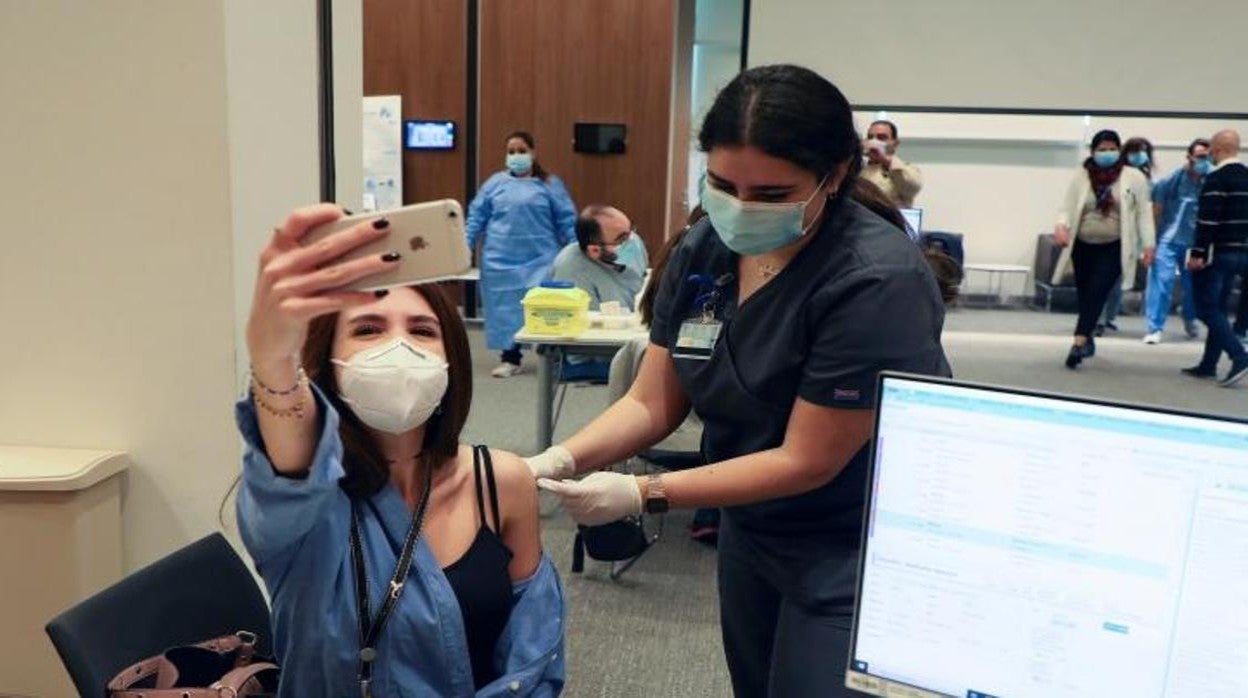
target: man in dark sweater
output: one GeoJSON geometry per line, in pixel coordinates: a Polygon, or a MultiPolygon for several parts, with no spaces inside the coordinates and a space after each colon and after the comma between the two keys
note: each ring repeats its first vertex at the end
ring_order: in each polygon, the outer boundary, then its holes
{"type": "Polygon", "coordinates": [[[1206,177],[1199,201],[1195,243],[1190,252],[1189,268],[1196,272],[1193,276],[1198,315],[1208,328],[1204,353],[1199,365],[1183,370],[1189,375],[1202,378],[1215,378],[1217,362],[1224,351],[1232,361],[1229,372],[1219,383],[1226,387],[1232,386],[1248,375],[1248,352],[1233,332],[1226,308],[1231,289],[1237,275],[1248,275],[1248,167],[1239,161],[1240,137],[1236,131],[1224,130],[1214,135],[1210,153],[1216,168],[1206,177]]]}

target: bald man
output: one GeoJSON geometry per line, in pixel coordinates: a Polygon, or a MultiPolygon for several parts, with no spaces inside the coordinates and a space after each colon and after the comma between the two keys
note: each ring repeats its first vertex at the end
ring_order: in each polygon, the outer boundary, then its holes
{"type": "Polygon", "coordinates": [[[1198,315],[1208,328],[1205,349],[1200,364],[1182,371],[1197,378],[1217,378],[1217,364],[1224,351],[1231,360],[1231,368],[1219,383],[1225,387],[1232,387],[1248,375],[1248,351],[1235,335],[1227,314],[1227,303],[1236,276],[1248,275],[1248,167],[1239,161],[1240,137],[1235,130],[1223,130],[1213,136],[1210,152],[1215,168],[1206,178],[1199,201],[1195,243],[1190,252],[1189,268],[1195,272],[1193,276],[1198,315]]]}
{"type": "Polygon", "coordinates": [[[576,221],[576,242],[566,246],[556,257],[552,274],[553,280],[570,282],[588,292],[591,298],[591,310],[597,310],[602,302],[617,301],[627,310],[633,310],[635,297],[640,293],[646,269],[646,252],[629,218],[617,208],[599,204],[587,206],[576,221]]]}

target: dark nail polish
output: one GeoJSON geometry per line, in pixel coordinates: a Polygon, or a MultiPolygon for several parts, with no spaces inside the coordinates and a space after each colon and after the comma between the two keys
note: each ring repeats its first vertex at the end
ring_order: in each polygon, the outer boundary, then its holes
{"type": "Polygon", "coordinates": [[[344,207],[342,209],[344,213],[345,214],[349,216],[354,215],[352,210],[351,212],[351,210],[344,207]]]}
{"type": "Polygon", "coordinates": [[[372,226],[375,229],[379,230],[387,228],[389,225],[389,220],[385,218],[381,218],[373,221],[372,226]]]}
{"type": "Polygon", "coordinates": [[[398,262],[401,258],[401,254],[397,252],[389,252],[381,256],[382,261],[389,262],[398,262]]]}
{"type": "Polygon", "coordinates": [[[379,299],[387,296],[391,292],[387,289],[380,289],[375,291],[374,292],[374,296],[379,299]]]}

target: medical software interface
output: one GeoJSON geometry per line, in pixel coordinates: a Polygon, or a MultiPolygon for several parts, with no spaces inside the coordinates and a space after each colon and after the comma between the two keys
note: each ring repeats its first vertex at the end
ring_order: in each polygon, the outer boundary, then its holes
{"type": "Polygon", "coordinates": [[[446,150],[453,149],[455,145],[455,127],[454,122],[442,121],[424,121],[410,120],[405,122],[405,148],[415,150],[446,150]]]}
{"type": "Polygon", "coordinates": [[[887,377],[881,395],[871,507],[868,517],[855,640],[850,659],[851,671],[960,698],[1042,698],[1086,696],[1146,698],[1242,698],[1248,696],[1248,424],[887,377]]]}
{"type": "Polygon", "coordinates": [[[922,225],[923,209],[917,208],[901,208],[900,211],[914,237],[922,232],[922,225]]]}

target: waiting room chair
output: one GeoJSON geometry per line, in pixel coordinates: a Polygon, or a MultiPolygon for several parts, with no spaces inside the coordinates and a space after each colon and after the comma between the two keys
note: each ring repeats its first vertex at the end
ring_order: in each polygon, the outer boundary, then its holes
{"type": "Polygon", "coordinates": [[[956,261],[959,269],[964,269],[965,262],[964,245],[964,236],[958,233],[939,231],[927,231],[920,234],[920,246],[925,249],[935,249],[948,255],[956,261]]]}
{"type": "Polygon", "coordinates": [[[136,572],[52,619],[45,627],[80,695],[93,698],[106,697],[106,685],[117,673],[132,664],[174,646],[187,645],[240,631],[250,631],[257,636],[257,654],[272,654],[272,637],[269,608],[251,573],[221,533],[214,533],[136,572]]]}

